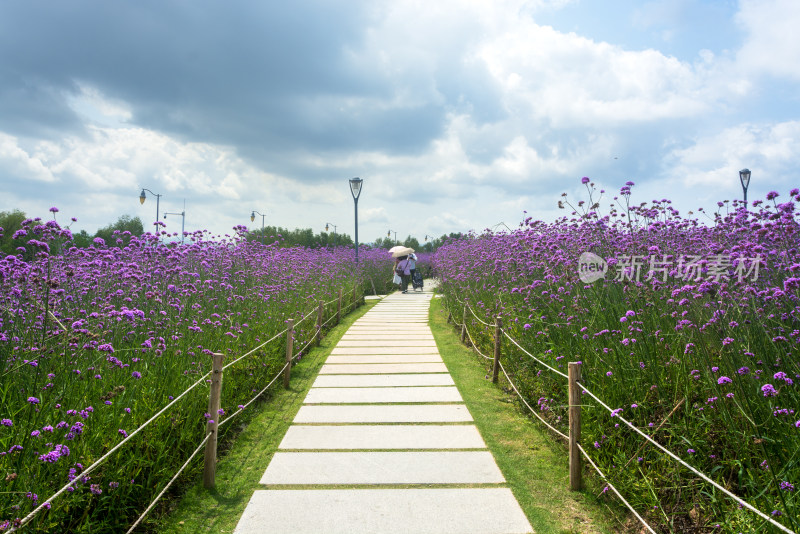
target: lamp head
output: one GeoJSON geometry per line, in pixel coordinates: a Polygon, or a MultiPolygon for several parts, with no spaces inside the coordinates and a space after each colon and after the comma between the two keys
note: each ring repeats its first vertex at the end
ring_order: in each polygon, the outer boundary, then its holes
{"type": "Polygon", "coordinates": [[[254,211],[252,212],[251,213],[250,219],[252,223],[255,219],[255,212],[254,211]]]}
{"type": "Polygon", "coordinates": [[[743,187],[743,188],[747,189],[751,176],[751,171],[746,168],[739,171],[740,180],[743,187]]]}
{"type": "Polygon", "coordinates": [[[357,177],[349,180],[352,195],[354,200],[358,200],[362,188],[363,180],[357,177]]]}
{"type": "Polygon", "coordinates": [[[328,231],[329,229],[329,225],[327,222],[325,226],[325,231],[328,231]]]}
{"type": "Polygon", "coordinates": [[[390,237],[391,233],[391,230],[387,231],[387,237],[390,237]]]}
{"type": "Polygon", "coordinates": [[[164,221],[167,217],[167,213],[164,213],[163,217],[164,221]]]}
{"type": "Polygon", "coordinates": [[[140,194],[139,201],[140,199],[140,204],[144,204],[144,203],[146,199],[146,195],[144,189],[143,189],[140,194]]]}

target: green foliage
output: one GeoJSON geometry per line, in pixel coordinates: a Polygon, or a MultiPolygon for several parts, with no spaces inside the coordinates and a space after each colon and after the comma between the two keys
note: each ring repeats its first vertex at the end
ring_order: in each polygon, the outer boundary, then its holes
{"type": "Polygon", "coordinates": [[[415,238],[411,236],[408,236],[403,242],[403,246],[405,246],[414,249],[415,251],[419,251],[421,250],[419,241],[415,238]]]}
{"type": "Polygon", "coordinates": [[[13,234],[22,228],[22,222],[27,218],[24,212],[16,209],[11,211],[6,211],[0,212],[0,227],[2,230],[0,233],[0,251],[4,254],[19,254],[17,247],[24,247],[31,237],[29,234],[15,239],[13,234]]]}
{"type": "Polygon", "coordinates": [[[86,230],[82,230],[79,232],[73,234],[73,238],[72,242],[73,246],[80,248],[86,248],[92,245],[92,236],[90,236],[86,230]]]}
{"type": "Polygon", "coordinates": [[[373,248],[378,248],[387,250],[391,248],[397,244],[393,239],[388,237],[384,238],[385,237],[380,237],[375,240],[371,244],[373,248]]]}
{"type": "Polygon", "coordinates": [[[282,227],[272,226],[266,226],[262,229],[251,231],[246,238],[251,241],[260,241],[268,244],[276,242],[282,247],[286,247],[301,246],[311,248],[320,248],[340,246],[351,246],[355,243],[349,235],[330,232],[322,232],[315,234],[311,228],[290,230],[282,227]]]}
{"type": "Polygon", "coordinates": [[[114,223],[99,229],[96,233],[95,238],[102,238],[108,246],[123,246],[128,244],[132,236],[141,236],[144,232],[143,224],[139,217],[132,217],[126,214],[119,217],[117,221],[114,223]]]}

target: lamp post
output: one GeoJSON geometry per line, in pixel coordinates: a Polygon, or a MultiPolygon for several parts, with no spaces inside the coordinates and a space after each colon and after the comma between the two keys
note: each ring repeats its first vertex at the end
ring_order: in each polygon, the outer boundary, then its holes
{"type": "Polygon", "coordinates": [[[747,191],[749,183],[751,176],[751,171],[746,168],[739,171],[739,175],[741,184],[743,189],[744,201],[744,207],[747,212],[747,191]]]}
{"type": "Polygon", "coordinates": [[[354,201],[355,223],[355,261],[358,265],[358,214],[357,208],[358,204],[358,200],[362,190],[363,180],[358,177],[356,177],[349,180],[349,184],[354,201]]]}
{"type": "Polygon", "coordinates": [[[168,214],[176,215],[180,215],[182,218],[181,242],[181,244],[184,244],[185,230],[185,198],[184,200],[184,208],[182,212],[164,212],[163,219],[166,220],[168,214]]]}
{"type": "Polygon", "coordinates": [[[140,194],[139,200],[141,205],[146,201],[146,197],[145,190],[156,196],[157,200],[156,215],[156,219],[155,221],[156,227],[155,231],[157,236],[161,235],[158,230],[158,226],[160,209],[159,207],[160,203],[160,197],[163,195],[155,193],[149,189],[143,188],[140,194]]]}
{"type": "Polygon", "coordinates": [[[326,222],[325,225],[325,232],[329,231],[329,227],[332,226],[334,235],[333,243],[334,247],[336,245],[337,225],[335,225],[331,223],[326,222]]]}
{"type": "Polygon", "coordinates": [[[397,232],[390,229],[390,230],[387,231],[387,238],[391,236],[392,233],[396,234],[395,235],[394,243],[397,244],[397,232]]]}
{"type": "Polygon", "coordinates": [[[265,214],[263,214],[257,211],[253,210],[250,217],[251,222],[255,221],[256,214],[260,215],[262,218],[262,238],[264,235],[264,226],[265,214]]]}

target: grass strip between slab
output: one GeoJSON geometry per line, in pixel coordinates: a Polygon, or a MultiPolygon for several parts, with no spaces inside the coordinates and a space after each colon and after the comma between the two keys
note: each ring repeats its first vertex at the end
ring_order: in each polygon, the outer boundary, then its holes
{"type": "Polygon", "coordinates": [[[375,305],[377,301],[367,299],[366,304],[342,319],[341,324],[330,330],[322,340],[319,348],[311,349],[292,370],[290,387],[287,391],[277,384],[272,398],[256,407],[259,413],[249,423],[236,438],[229,451],[218,462],[216,470],[216,488],[209,490],[204,489],[202,483],[202,466],[194,470],[196,483],[190,487],[166,517],[160,519],[156,532],[163,534],[192,533],[230,533],[234,530],[254,491],[265,487],[258,484],[271,459],[294,419],[304,399],[326,358],[348,328],[375,305]]]}
{"type": "Polygon", "coordinates": [[[462,344],[454,327],[446,322],[446,315],[438,299],[433,299],[430,314],[430,324],[440,352],[480,432],[519,503],[537,534],[556,533],[616,533],[624,529],[621,523],[624,517],[616,507],[612,508],[596,497],[604,487],[593,480],[585,480],[586,491],[572,493],[569,489],[568,460],[567,448],[517,407],[516,399],[491,382],[491,360],[484,359],[462,344]]]}

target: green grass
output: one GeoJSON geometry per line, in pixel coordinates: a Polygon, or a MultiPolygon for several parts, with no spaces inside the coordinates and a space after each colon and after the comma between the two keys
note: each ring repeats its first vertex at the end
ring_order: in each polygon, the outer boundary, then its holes
{"type": "Polygon", "coordinates": [[[514,393],[508,394],[499,386],[491,383],[491,360],[486,360],[459,342],[458,332],[446,322],[446,315],[439,299],[433,299],[430,315],[430,325],[439,350],[475,422],[514,494],[537,534],[556,533],[615,533],[624,530],[624,516],[614,504],[608,504],[598,497],[604,485],[595,479],[585,479],[585,491],[572,493],[569,488],[567,448],[559,438],[555,438],[537,421],[520,410],[514,393]]]}
{"type": "Polygon", "coordinates": [[[291,424],[319,370],[330,352],[350,325],[372,307],[376,301],[367,301],[367,305],[344,317],[340,325],[333,328],[322,340],[320,347],[312,350],[292,369],[290,388],[285,391],[278,381],[274,396],[257,408],[259,412],[236,438],[229,451],[218,461],[216,475],[216,487],[211,490],[204,489],[202,483],[202,466],[195,469],[195,480],[169,514],[161,519],[156,531],[163,534],[229,533],[233,531],[254,491],[259,488],[259,481],[278,446],[291,424]]]}

